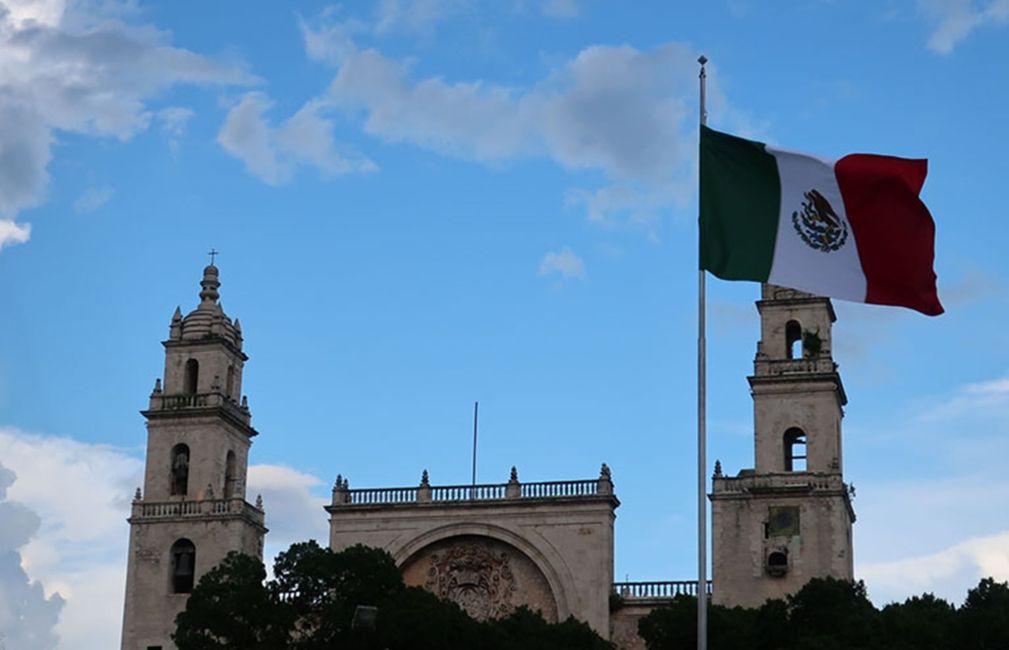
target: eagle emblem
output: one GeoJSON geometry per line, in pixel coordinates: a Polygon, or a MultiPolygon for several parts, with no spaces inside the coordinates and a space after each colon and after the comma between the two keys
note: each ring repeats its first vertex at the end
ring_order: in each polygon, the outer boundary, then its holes
{"type": "Polygon", "coordinates": [[[836,251],[846,243],[848,232],[847,224],[834,210],[827,200],[816,188],[802,194],[806,200],[802,202],[802,211],[793,211],[792,216],[793,227],[802,241],[812,248],[825,252],[836,251]]]}

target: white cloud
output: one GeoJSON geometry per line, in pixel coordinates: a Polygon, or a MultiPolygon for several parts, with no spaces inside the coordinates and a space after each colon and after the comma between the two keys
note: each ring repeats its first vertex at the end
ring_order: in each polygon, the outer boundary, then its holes
{"type": "MultiPolygon", "coordinates": [[[[35,205],[41,200],[49,179],[46,168],[51,158],[52,133],[42,117],[33,110],[29,101],[13,102],[2,93],[0,97],[0,216],[14,217],[21,209],[35,205]]],[[[0,28],[0,75],[3,71],[3,32],[0,28]]]]}
{"type": "Polygon", "coordinates": [[[113,2],[98,3],[51,0],[19,0],[0,9],[0,77],[5,81],[0,97],[0,215],[10,220],[22,210],[42,202],[49,179],[47,171],[55,132],[60,131],[126,140],[147,128],[153,116],[147,102],[175,84],[248,84],[257,81],[237,64],[209,59],[193,52],[169,45],[169,35],[151,26],[123,23],[130,7],[113,2]]]}
{"type": "Polygon", "coordinates": [[[274,104],[264,93],[252,92],[246,94],[237,105],[230,110],[217,138],[220,145],[229,153],[243,162],[250,173],[271,185],[280,185],[290,180],[299,165],[313,166],[326,174],[343,174],[355,172],[372,172],[378,170],[374,163],[364,158],[347,158],[337,151],[334,139],[332,122],[319,114],[323,106],[316,102],[309,102],[291,117],[276,127],[268,123],[265,114],[274,104]]]}
{"type": "Polygon", "coordinates": [[[46,25],[53,25],[58,23],[63,16],[66,6],[66,0],[5,0],[4,4],[13,23],[24,24],[33,22],[46,25]]]}
{"type": "Polygon", "coordinates": [[[627,182],[611,184],[593,189],[577,188],[569,189],[565,195],[566,206],[583,206],[590,221],[597,224],[613,225],[615,215],[631,226],[644,229],[654,236],[653,226],[660,215],[667,211],[668,205],[680,203],[690,192],[690,179],[672,179],[667,183],[656,187],[641,183],[627,182]]]}
{"type": "MultiPolygon", "coordinates": [[[[263,496],[266,515],[266,524],[270,531],[267,537],[269,551],[287,550],[291,543],[315,539],[325,546],[329,543],[327,516],[323,508],[330,501],[312,492],[323,486],[323,481],[318,478],[284,466],[261,464],[249,466],[248,491],[249,496],[259,494],[263,496]]],[[[267,563],[272,552],[267,552],[267,563]]]]}
{"type": "MultiPolygon", "coordinates": [[[[3,618],[12,612],[8,594],[16,595],[23,607],[36,607],[36,618],[29,618],[38,630],[54,628],[60,639],[59,648],[69,650],[104,650],[119,646],[129,532],[127,521],[134,488],[142,482],[143,461],[119,450],[62,437],[31,434],[12,428],[0,427],[0,558],[0,632],[6,633],[7,650],[34,650],[53,647],[35,639],[29,645],[15,644],[14,628],[3,618]],[[20,547],[20,562],[8,563],[11,553],[20,547]],[[4,501],[5,492],[19,503],[4,501]],[[11,487],[11,477],[15,472],[19,479],[11,487]],[[50,600],[44,602],[43,583],[50,600]]],[[[322,486],[322,480],[283,466],[251,465],[247,490],[251,499],[262,493],[267,513],[267,564],[271,564],[271,555],[297,541],[314,538],[324,545],[328,544],[328,523],[322,507],[327,500],[311,491],[322,486]]]]}
{"type": "MultiPolygon", "coordinates": [[[[382,4],[373,21],[334,19],[335,9],[312,21],[300,21],[308,57],[332,64],[338,70],[327,92],[310,103],[344,110],[349,116],[361,116],[364,132],[388,142],[407,143],[442,154],[495,166],[529,157],[545,157],[568,169],[602,171],[603,180],[594,186],[570,189],[567,204],[584,206],[593,221],[605,223],[624,221],[648,227],[673,206],[683,206],[692,198],[696,181],[696,118],[697,54],[687,44],[670,42],[645,51],[629,46],[592,45],[583,49],[573,58],[556,64],[538,82],[518,87],[475,80],[451,81],[440,76],[414,77],[415,58],[391,58],[377,48],[358,47],[355,38],[374,38],[402,23],[415,31],[429,30],[436,22],[467,11],[479,15],[478,6],[465,2],[389,2],[382,4]]],[[[708,84],[709,112],[728,128],[750,137],[757,131],[745,116],[730,107],[712,74],[708,84]]],[[[579,10],[577,0],[550,0],[539,6],[548,13],[569,15],[579,10]]]]}
{"type": "Polygon", "coordinates": [[[16,482],[16,473],[0,463],[0,557],[0,640],[5,650],[50,650],[56,647],[57,639],[54,629],[64,600],[57,594],[46,597],[42,584],[31,580],[22,566],[20,550],[38,531],[41,521],[38,515],[22,503],[6,500],[7,489],[16,482]]]}
{"type": "Polygon", "coordinates": [[[29,240],[31,228],[30,224],[18,224],[12,220],[4,219],[0,219],[0,249],[7,245],[19,243],[24,243],[29,240]]]}
{"type": "Polygon", "coordinates": [[[217,138],[218,142],[227,152],[243,161],[250,172],[271,184],[279,184],[288,178],[290,172],[282,169],[277,157],[270,127],[265,121],[262,114],[273,104],[263,93],[253,92],[245,95],[238,105],[230,110],[217,138]]]}
{"type": "Polygon", "coordinates": [[[616,213],[640,217],[677,201],[687,201],[691,194],[696,128],[688,119],[696,81],[695,54],[686,45],[670,43],[646,52],[627,46],[589,46],[532,87],[516,88],[480,82],[448,82],[438,77],[416,80],[410,79],[410,65],[388,58],[374,49],[357,52],[344,59],[324,100],[347,111],[364,111],[364,131],[391,142],[406,142],[441,153],[493,165],[524,157],[547,156],[566,168],[601,170],[610,181],[602,189],[574,190],[575,202],[585,202],[593,219],[601,220],[616,213]]]}
{"type": "Polygon", "coordinates": [[[162,132],[168,137],[169,147],[173,153],[177,153],[180,145],[180,141],[190,120],[194,114],[193,110],[183,107],[173,106],[159,110],[156,115],[157,119],[160,124],[162,132]]]}
{"type": "Polygon", "coordinates": [[[999,581],[1009,580],[1009,529],[998,534],[971,538],[935,553],[900,559],[890,562],[859,564],[859,578],[864,579],[869,586],[875,601],[880,604],[906,598],[908,594],[933,593],[953,603],[961,603],[969,588],[974,587],[981,578],[992,577],[999,581]]]}
{"type": "Polygon", "coordinates": [[[366,112],[365,131],[392,141],[405,141],[442,152],[490,163],[527,155],[545,153],[567,168],[599,168],[617,177],[653,182],[660,181],[686,162],[694,129],[682,123],[687,110],[672,81],[680,71],[695,74],[689,50],[674,43],[646,53],[630,47],[594,46],[586,49],[537,86],[527,90],[474,82],[448,83],[437,77],[411,82],[407,65],[387,58],[375,50],[362,51],[345,61],[330,88],[329,101],[346,108],[361,108],[366,112]]]}
{"type": "Polygon", "coordinates": [[[465,0],[382,0],[378,6],[375,17],[374,32],[379,35],[398,32],[417,33],[431,33],[438,22],[449,16],[469,10],[472,3],[465,0]]]}
{"type": "Polygon", "coordinates": [[[335,11],[331,8],[328,12],[324,12],[324,19],[314,24],[299,18],[299,27],[305,42],[306,52],[310,59],[337,65],[350,55],[356,52],[357,48],[353,40],[354,36],[368,31],[370,26],[359,20],[350,19],[343,21],[331,21],[325,19],[335,11]]]}
{"type": "Polygon", "coordinates": [[[578,16],[580,12],[580,8],[578,4],[577,0],[547,0],[544,4],[542,10],[543,14],[549,17],[560,18],[570,18],[578,16]]]}
{"type": "Polygon", "coordinates": [[[540,264],[539,271],[539,275],[544,276],[553,274],[557,274],[566,279],[583,278],[585,274],[584,261],[569,248],[565,246],[559,252],[550,252],[546,253],[540,264]]]}
{"type": "Polygon", "coordinates": [[[86,189],[74,202],[73,206],[75,211],[79,213],[90,213],[95,211],[109,202],[114,194],[114,190],[110,187],[104,186],[98,188],[94,187],[86,189]]]}
{"type": "Polygon", "coordinates": [[[994,454],[990,467],[977,467],[959,476],[934,475],[913,480],[897,481],[883,479],[863,480],[854,506],[859,516],[854,530],[856,578],[865,579],[871,597],[878,606],[929,591],[957,604],[982,577],[993,577],[999,580],[1009,580],[1009,535],[1004,516],[1006,503],[1009,498],[1009,482],[992,474],[1002,468],[998,460],[1006,456],[1004,449],[994,454]]]}
{"type": "Polygon", "coordinates": [[[10,428],[0,428],[0,459],[18,474],[19,479],[11,488],[10,495],[36,512],[42,521],[39,533],[22,551],[22,560],[27,573],[44,584],[48,593],[56,592],[65,602],[56,631],[61,640],[60,648],[89,650],[117,647],[120,632],[128,530],[126,520],[133,488],[140,483],[142,462],[116,449],[95,445],[88,445],[63,437],[33,435],[10,428]]]}
{"type": "Polygon", "coordinates": [[[926,17],[937,23],[928,41],[928,48],[942,54],[949,54],[959,42],[967,37],[977,28],[983,26],[1009,23],[1009,0],[989,0],[979,3],[974,0],[919,0],[919,7],[926,17]]]}
{"type": "MultiPolygon", "coordinates": [[[[1009,500],[1009,483],[1003,474],[1004,459],[1009,452],[1009,378],[1003,377],[964,385],[943,395],[932,396],[910,403],[896,425],[874,421],[873,433],[880,445],[872,451],[890,450],[894,472],[861,479],[855,507],[859,517],[855,528],[856,574],[865,580],[877,605],[930,591],[958,603],[981,577],[991,576],[1001,580],[1009,579],[1009,532],[1005,518],[1005,505],[1009,500]],[[908,473],[910,466],[921,470],[908,473]]],[[[849,432],[861,438],[862,431],[849,432]]]]}
{"type": "Polygon", "coordinates": [[[158,110],[157,117],[163,130],[170,135],[178,137],[182,135],[188,122],[194,114],[193,110],[183,107],[174,106],[158,110]]]}
{"type": "Polygon", "coordinates": [[[918,418],[924,422],[964,422],[964,418],[968,417],[975,421],[985,419],[1003,422],[1009,421],[1009,377],[967,384],[959,388],[950,396],[930,401],[930,405],[918,418]]]}

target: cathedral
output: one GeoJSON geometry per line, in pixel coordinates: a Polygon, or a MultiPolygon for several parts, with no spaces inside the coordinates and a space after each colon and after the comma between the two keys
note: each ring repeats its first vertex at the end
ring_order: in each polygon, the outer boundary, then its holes
{"type": "MultiPolygon", "coordinates": [[[[677,595],[705,593],[717,604],[750,607],[795,592],[813,577],[853,578],[851,489],[843,480],[841,421],[847,397],[831,353],[831,327],[836,318],[829,299],[766,284],[757,305],[762,326],[750,382],[754,406],[754,467],[729,476],[717,462],[711,482],[712,582],[699,587],[695,581],[613,582],[614,516],[619,505],[610,468],[604,465],[588,479],[522,483],[514,467],[507,482],[477,485],[432,486],[425,472],[417,486],[352,489],[347,478],[337,477],[329,506],[330,546],[335,551],[360,543],[385,549],[393,556],[406,582],[454,602],[475,618],[498,617],[526,604],[552,622],[575,616],[625,650],[644,648],[636,630],[639,618],[677,595]]],[[[121,650],[170,650],[175,618],[200,577],[234,550],[262,559],[267,519],[261,499],[247,501],[246,484],[249,451],[256,432],[241,385],[246,356],[239,321],[228,317],[219,304],[219,270],[213,263],[204,269],[198,306],[184,317],[178,308],[170,323],[163,378],[156,380],[145,415],[148,429],[144,483],[132,503],[121,650]]]]}

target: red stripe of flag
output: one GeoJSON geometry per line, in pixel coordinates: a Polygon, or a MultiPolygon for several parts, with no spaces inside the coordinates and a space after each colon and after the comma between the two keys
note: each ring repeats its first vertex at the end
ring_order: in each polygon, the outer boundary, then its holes
{"type": "Polygon", "coordinates": [[[857,245],[860,261],[867,280],[866,303],[902,306],[917,310],[927,315],[938,315],[944,312],[936,291],[936,276],[933,268],[934,256],[935,225],[927,207],[918,197],[927,173],[927,160],[915,160],[878,155],[854,154],[842,158],[835,163],[835,172],[847,214],[857,245]]]}

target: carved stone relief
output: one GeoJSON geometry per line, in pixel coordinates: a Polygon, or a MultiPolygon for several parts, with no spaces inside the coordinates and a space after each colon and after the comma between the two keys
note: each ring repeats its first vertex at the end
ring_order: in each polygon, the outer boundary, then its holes
{"type": "Polygon", "coordinates": [[[422,587],[441,598],[456,603],[473,618],[481,620],[506,616],[519,606],[524,605],[535,611],[540,611],[547,621],[557,620],[556,602],[543,574],[531,560],[516,548],[494,539],[475,536],[460,536],[438,542],[421,550],[402,566],[405,583],[422,587]]]}
{"type": "Polygon", "coordinates": [[[513,609],[511,601],[515,586],[507,552],[491,550],[488,545],[477,542],[464,542],[447,547],[445,551],[431,554],[425,588],[439,597],[456,603],[474,619],[483,620],[507,615],[513,609]]]}

